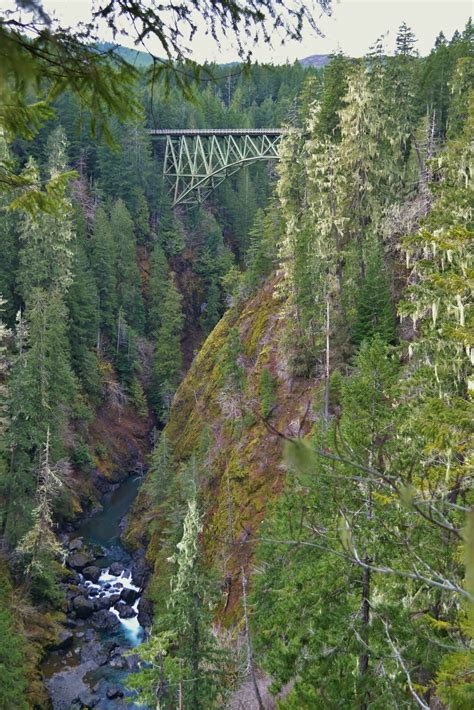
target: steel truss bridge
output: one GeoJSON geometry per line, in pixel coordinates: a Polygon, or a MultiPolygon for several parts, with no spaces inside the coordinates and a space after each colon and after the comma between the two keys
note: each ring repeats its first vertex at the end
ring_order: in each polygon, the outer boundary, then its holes
{"type": "Polygon", "coordinates": [[[153,129],[149,131],[152,138],[165,140],[164,152],[163,173],[172,186],[173,205],[202,203],[222,181],[245,165],[250,165],[258,161],[279,160],[279,144],[286,130],[278,128],[259,129],[153,129]]]}

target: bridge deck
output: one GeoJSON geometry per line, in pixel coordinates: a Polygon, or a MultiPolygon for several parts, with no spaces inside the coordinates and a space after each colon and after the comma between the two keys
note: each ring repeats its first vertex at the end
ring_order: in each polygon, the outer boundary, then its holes
{"type": "Polygon", "coordinates": [[[152,136],[161,137],[171,136],[169,137],[190,136],[234,136],[257,135],[277,136],[287,133],[287,129],[281,128],[238,128],[234,129],[224,128],[217,128],[215,129],[150,129],[148,133],[152,136]]]}

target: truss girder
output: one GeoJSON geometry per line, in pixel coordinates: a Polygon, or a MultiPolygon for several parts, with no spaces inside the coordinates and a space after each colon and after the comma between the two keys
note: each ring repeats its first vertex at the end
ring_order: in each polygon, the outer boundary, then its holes
{"type": "Polygon", "coordinates": [[[245,165],[249,165],[262,160],[279,160],[279,145],[284,131],[280,129],[270,129],[267,133],[260,129],[251,130],[247,133],[242,130],[235,132],[186,131],[178,132],[153,131],[165,139],[163,172],[172,186],[173,205],[201,203],[206,200],[212,191],[227,177],[245,165]]]}

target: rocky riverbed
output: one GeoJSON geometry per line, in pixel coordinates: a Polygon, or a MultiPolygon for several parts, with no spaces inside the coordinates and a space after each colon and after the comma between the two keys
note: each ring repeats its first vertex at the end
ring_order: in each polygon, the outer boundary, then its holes
{"type": "Polygon", "coordinates": [[[67,618],[57,644],[50,652],[43,665],[43,674],[54,710],[72,710],[78,708],[141,708],[126,698],[129,693],[125,684],[127,676],[137,670],[137,659],[132,650],[145,638],[145,629],[151,622],[145,602],[141,596],[148,572],[143,555],[130,556],[120,543],[120,532],[124,524],[124,518],[138,490],[139,482],[135,476],[104,496],[101,510],[94,513],[75,530],[65,535],[63,541],[67,551],[67,564],[70,574],[65,590],[67,603],[67,618]]]}

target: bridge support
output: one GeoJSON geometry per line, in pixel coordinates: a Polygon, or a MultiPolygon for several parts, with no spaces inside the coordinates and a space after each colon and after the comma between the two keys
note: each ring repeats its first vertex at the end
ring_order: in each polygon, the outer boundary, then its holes
{"type": "Polygon", "coordinates": [[[285,129],[211,129],[200,130],[188,129],[176,130],[157,129],[149,131],[151,135],[165,140],[163,172],[172,187],[173,205],[202,203],[224,179],[244,166],[263,160],[277,160],[279,156],[278,147],[285,129]]]}

